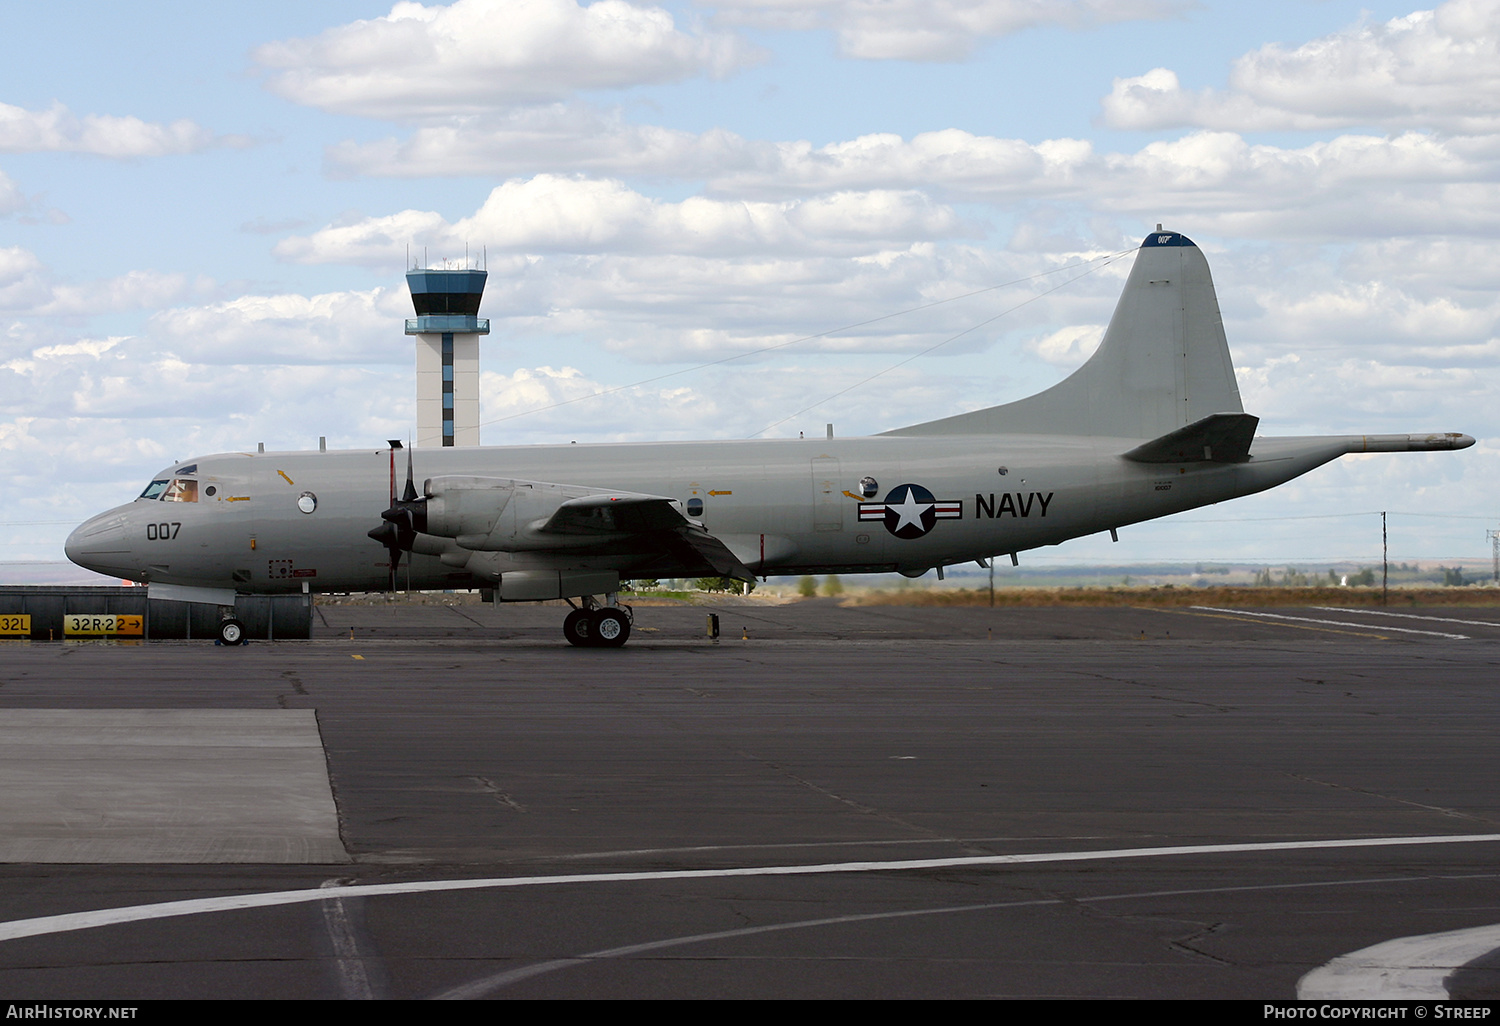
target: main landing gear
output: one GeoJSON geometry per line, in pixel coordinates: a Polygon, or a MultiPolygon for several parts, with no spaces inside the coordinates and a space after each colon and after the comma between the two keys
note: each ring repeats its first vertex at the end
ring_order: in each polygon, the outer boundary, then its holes
{"type": "Polygon", "coordinates": [[[231,611],[223,614],[217,628],[217,643],[228,646],[236,646],[242,644],[245,639],[245,627],[242,621],[232,614],[232,606],[231,611]]]}
{"type": "Polygon", "coordinates": [[[580,599],[582,607],[575,607],[564,620],[563,633],[570,644],[581,647],[622,647],[630,635],[632,617],[628,607],[618,607],[616,594],[606,595],[606,605],[600,606],[592,596],[584,596],[580,599]]]}

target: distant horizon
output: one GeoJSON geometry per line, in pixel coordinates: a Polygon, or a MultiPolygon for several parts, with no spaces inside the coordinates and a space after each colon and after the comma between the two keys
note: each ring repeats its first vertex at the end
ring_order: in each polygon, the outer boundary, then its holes
{"type": "MultiPolygon", "coordinates": [[[[1204,565],[1242,573],[1269,569],[1274,573],[1289,567],[1299,572],[1325,574],[1330,568],[1341,573],[1382,566],[1379,558],[1358,560],[1339,559],[1266,561],[1207,559],[1118,561],[1106,563],[1062,562],[1043,564],[1040,560],[1024,561],[1020,567],[1012,567],[1003,558],[996,565],[996,585],[1030,575],[1103,576],[1156,573],[1166,576],[1202,576],[1194,568],[1204,565]]],[[[64,561],[0,561],[0,586],[125,586],[133,582],[106,577],[64,561]]],[[[1441,568],[1456,568],[1473,575],[1465,584],[1480,584],[1491,578],[1493,565],[1492,557],[1407,557],[1391,556],[1389,565],[1415,564],[1426,574],[1441,568]]],[[[931,571],[919,578],[906,579],[894,574],[837,574],[847,584],[857,586],[863,580],[877,578],[933,585],[939,584],[935,572],[931,571]]],[[[967,564],[945,568],[945,580],[988,580],[988,570],[967,564]]],[[[772,583],[783,583],[800,579],[797,574],[772,574],[772,583]]],[[[479,590],[475,587],[452,589],[456,591],[479,590]]]]}

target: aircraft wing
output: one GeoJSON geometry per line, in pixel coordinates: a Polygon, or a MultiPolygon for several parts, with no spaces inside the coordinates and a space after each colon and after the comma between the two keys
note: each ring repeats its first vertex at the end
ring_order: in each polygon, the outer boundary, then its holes
{"type": "Polygon", "coordinates": [[[709,533],[703,525],[687,518],[679,512],[675,500],[655,496],[613,493],[591,495],[564,501],[536,533],[574,536],[587,535],[615,538],[622,534],[650,537],[660,547],[667,549],[682,564],[706,563],[715,575],[752,582],[755,576],[720,540],[709,533]]]}
{"type": "Polygon", "coordinates": [[[686,517],[678,500],[658,495],[611,491],[585,486],[513,479],[450,476],[429,479],[408,520],[414,532],[452,539],[460,548],[473,552],[545,554],[564,564],[576,560],[597,565],[601,557],[621,557],[615,565],[653,576],[718,575],[753,582],[755,574],[699,522],[686,517]]]}
{"type": "Polygon", "coordinates": [[[566,534],[570,535],[636,533],[676,529],[689,523],[676,509],[674,500],[648,495],[613,493],[588,495],[564,501],[539,530],[544,533],[566,534]]]}

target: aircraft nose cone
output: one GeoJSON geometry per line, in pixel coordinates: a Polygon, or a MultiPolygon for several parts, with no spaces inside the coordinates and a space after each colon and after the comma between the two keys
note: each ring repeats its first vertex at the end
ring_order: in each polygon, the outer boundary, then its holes
{"type": "Polygon", "coordinates": [[[116,509],[89,519],[71,533],[65,543],[65,552],[69,560],[82,567],[111,576],[130,576],[136,572],[129,530],[129,517],[124,509],[116,509]]]}

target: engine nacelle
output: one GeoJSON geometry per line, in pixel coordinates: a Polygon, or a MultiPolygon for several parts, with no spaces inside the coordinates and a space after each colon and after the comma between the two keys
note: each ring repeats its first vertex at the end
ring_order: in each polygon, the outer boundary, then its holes
{"type": "Polygon", "coordinates": [[[426,516],[422,529],[424,533],[454,539],[470,536],[485,537],[492,533],[515,493],[515,482],[508,479],[450,476],[429,479],[424,485],[426,516]]]}

